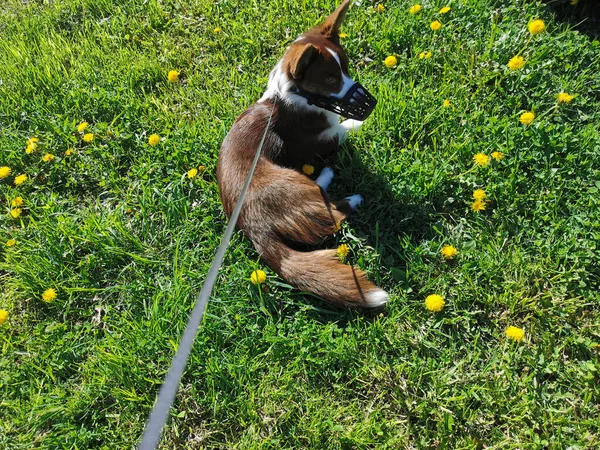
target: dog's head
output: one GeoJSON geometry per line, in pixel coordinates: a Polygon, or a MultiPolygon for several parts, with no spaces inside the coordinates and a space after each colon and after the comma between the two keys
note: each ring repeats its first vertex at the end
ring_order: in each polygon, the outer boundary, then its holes
{"type": "Polygon", "coordinates": [[[353,80],[348,73],[348,58],[340,43],[339,32],[351,0],[344,0],[340,6],[318,26],[300,36],[297,40],[291,44],[283,58],[281,67],[287,78],[294,84],[297,94],[306,99],[309,105],[314,105],[346,117],[360,120],[364,120],[375,107],[376,100],[363,86],[353,80]]]}
{"type": "Polygon", "coordinates": [[[283,69],[288,78],[293,81],[298,88],[311,93],[326,96],[333,94],[340,94],[343,89],[354,83],[348,74],[348,57],[340,44],[339,31],[351,0],[345,0],[342,4],[321,24],[300,36],[297,40],[292,43],[283,58],[283,69]]]}

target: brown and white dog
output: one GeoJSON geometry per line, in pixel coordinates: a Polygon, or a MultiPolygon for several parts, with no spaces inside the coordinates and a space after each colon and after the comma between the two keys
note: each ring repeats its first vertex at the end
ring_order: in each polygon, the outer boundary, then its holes
{"type": "Polygon", "coordinates": [[[267,131],[262,153],[242,207],[237,225],[253,243],[267,265],[289,282],[302,290],[310,292],[339,307],[360,308],[377,308],[387,304],[388,294],[370,282],[361,270],[337,261],[336,250],[298,251],[299,246],[317,243],[337,230],[341,222],[363,202],[361,195],[354,195],[339,201],[329,201],[326,191],[333,177],[332,169],[324,168],[315,182],[299,171],[303,165],[333,154],[348,132],[359,128],[362,122],[350,119],[339,123],[340,116],[309,102],[299,91],[324,98],[342,98],[355,83],[348,75],[348,57],[340,45],[338,33],[351,0],[346,0],[322,24],[303,34],[292,43],[271,73],[267,89],[262,98],[238,117],[222,144],[217,169],[217,176],[221,198],[227,217],[231,215],[266,127],[271,110],[275,102],[271,125],[267,131]]]}

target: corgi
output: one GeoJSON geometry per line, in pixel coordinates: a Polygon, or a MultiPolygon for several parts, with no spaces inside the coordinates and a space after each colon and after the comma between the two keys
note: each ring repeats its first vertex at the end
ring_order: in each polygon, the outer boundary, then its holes
{"type": "Polygon", "coordinates": [[[351,0],[345,1],[319,25],[303,34],[290,45],[271,73],[265,94],[237,118],[222,144],[217,165],[217,179],[224,211],[229,218],[241,191],[273,109],[271,124],[266,132],[263,148],[240,213],[237,225],[251,241],[265,263],[280,276],[299,289],[316,295],[337,307],[358,309],[383,307],[388,302],[388,294],[369,281],[360,269],[341,263],[336,256],[336,250],[299,251],[299,247],[316,244],[339,229],[339,224],[364,201],[361,195],[353,195],[338,201],[329,200],[326,191],[334,176],[331,168],[324,168],[314,182],[300,170],[304,165],[333,154],[350,131],[357,130],[377,103],[362,85],[353,81],[348,74],[348,58],[340,43],[338,34],[351,0]],[[348,119],[340,122],[340,115],[348,119]]]}

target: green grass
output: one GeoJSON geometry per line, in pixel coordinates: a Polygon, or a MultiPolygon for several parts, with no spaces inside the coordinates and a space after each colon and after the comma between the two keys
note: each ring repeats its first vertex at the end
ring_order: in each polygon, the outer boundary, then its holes
{"type": "MultiPolygon", "coordinates": [[[[365,204],[324,248],[346,243],[351,247],[351,258],[392,294],[389,306],[381,316],[339,311],[293,289],[271,272],[263,293],[248,282],[250,272],[261,265],[252,245],[240,234],[234,236],[160,448],[299,448],[594,449],[600,447],[600,199],[600,44],[553,18],[549,6],[526,0],[449,1],[452,10],[440,18],[441,0],[425,1],[420,15],[408,15],[409,1],[386,1],[384,13],[376,13],[374,1],[352,6],[343,29],[353,73],[380,101],[374,114],[331,163],[336,173],[332,195],[364,194],[365,204]],[[445,296],[447,306],[437,315],[426,310],[422,301],[433,292],[445,296]],[[473,154],[504,151],[505,159],[473,169],[473,154]],[[469,209],[475,188],[485,188],[490,202],[480,214],[469,209]],[[509,324],[524,328],[526,335],[522,343],[510,342],[503,333],[509,324]],[[530,39],[526,25],[531,18],[543,18],[547,31],[530,39]],[[508,72],[506,62],[521,50],[528,64],[520,71],[508,72]],[[448,243],[460,251],[453,262],[444,262],[439,250],[448,243]],[[576,96],[571,104],[556,106],[556,94],[563,90],[576,96]],[[519,124],[520,113],[531,110],[538,116],[530,127],[519,124]],[[398,67],[390,71],[382,64],[387,55],[397,55],[398,67]],[[445,26],[434,34],[428,24],[438,17],[445,26]],[[434,54],[430,60],[417,58],[426,49],[434,54]]],[[[0,307],[11,313],[0,329],[0,449],[134,448],[226,224],[214,175],[219,146],[235,117],[262,95],[269,71],[295,36],[317,23],[336,6],[332,1],[92,0],[4,1],[0,7],[0,166],[11,166],[13,174],[0,182],[0,307]],[[84,145],[75,128],[85,119],[95,140],[84,145]],[[23,215],[12,220],[9,205],[17,195],[24,198],[23,215]],[[54,303],[42,303],[41,293],[52,286],[59,294],[54,303]],[[41,140],[33,154],[25,154],[26,140],[34,135],[41,140]],[[201,164],[207,169],[191,181],[184,173],[201,164]],[[177,85],[166,81],[170,69],[182,71],[177,85]],[[165,138],[154,148],[146,143],[152,132],[165,138]],[[13,177],[26,172],[29,180],[16,188],[13,177]],[[57,156],[51,163],[40,160],[47,151],[57,156]]]]}

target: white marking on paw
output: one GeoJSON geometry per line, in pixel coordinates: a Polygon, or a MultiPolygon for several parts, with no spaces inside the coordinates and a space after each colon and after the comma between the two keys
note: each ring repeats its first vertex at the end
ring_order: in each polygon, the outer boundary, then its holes
{"type": "Polygon", "coordinates": [[[328,167],[324,167],[315,181],[317,185],[319,185],[322,189],[326,191],[328,188],[334,176],[334,173],[332,169],[328,167]]]}
{"type": "Polygon", "coordinates": [[[379,289],[378,290],[367,292],[365,296],[366,304],[365,306],[371,308],[376,308],[384,306],[389,300],[389,296],[387,292],[379,289]]]}
{"type": "Polygon", "coordinates": [[[352,119],[349,119],[344,121],[340,124],[347,132],[359,130],[363,123],[364,122],[352,119]]]}
{"type": "Polygon", "coordinates": [[[361,194],[356,194],[345,198],[348,202],[350,207],[353,211],[355,210],[363,203],[364,199],[361,194]]]}
{"type": "Polygon", "coordinates": [[[347,130],[342,127],[340,123],[334,123],[330,121],[330,127],[319,134],[319,139],[324,141],[328,141],[332,139],[337,138],[339,145],[345,140],[347,134],[347,130]]]}

